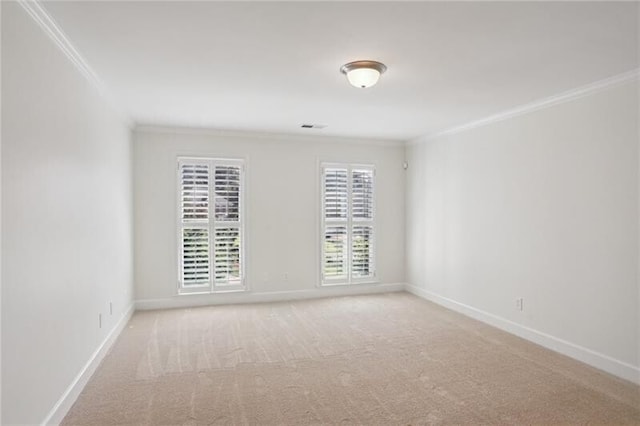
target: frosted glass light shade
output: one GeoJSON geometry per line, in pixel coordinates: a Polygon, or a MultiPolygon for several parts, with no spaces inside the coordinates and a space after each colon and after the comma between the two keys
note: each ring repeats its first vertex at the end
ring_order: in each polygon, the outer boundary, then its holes
{"type": "Polygon", "coordinates": [[[359,68],[347,72],[347,78],[351,85],[360,88],[365,88],[370,87],[376,84],[380,76],[380,72],[374,69],[370,68],[359,68]]]}
{"type": "Polygon", "coordinates": [[[348,63],[344,65],[340,68],[341,73],[345,74],[351,85],[358,88],[367,88],[376,84],[381,74],[385,72],[387,68],[385,65],[379,62],[370,60],[362,60],[348,63]]]}

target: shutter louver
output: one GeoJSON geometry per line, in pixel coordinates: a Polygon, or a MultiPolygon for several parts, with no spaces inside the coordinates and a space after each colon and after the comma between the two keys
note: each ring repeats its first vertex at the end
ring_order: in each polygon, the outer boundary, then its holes
{"type": "Polygon", "coordinates": [[[215,276],[216,284],[223,285],[232,285],[240,283],[240,233],[238,228],[232,227],[216,228],[215,233],[214,251],[215,257],[214,263],[215,265],[215,276]]]}
{"type": "Polygon", "coordinates": [[[373,220],[373,170],[356,170],[358,169],[352,171],[352,214],[354,220],[373,220]]]}
{"type": "Polygon", "coordinates": [[[192,228],[190,229],[183,229],[182,236],[182,282],[184,286],[201,285],[209,282],[209,237],[207,228],[192,228]]]}
{"type": "Polygon", "coordinates": [[[326,168],[324,175],[324,210],[325,219],[330,220],[332,219],[343,220],[347,218],[348,202],[347,174],[347,169],[326,168]]]}
{"type": "Polygon", "coordinates": [[[331,226],[325,228],[324,243],[324,249],[323,274],[326,279],[339,278],[347,276],[347,228],[344,226],[331,226]]]}
{"type": "Polygon", "coordinates": [[[186,286],[203,285],[209,283],[209,233],[207,228],[197,227],[207,223],[209,218],[209,167],[205,164],[182,164],[180,168],[181,198],[181,216],[183,224],[182,235],[182,284],[186,286]]]}
{"type": "Polygon", "coordinates": [[[356,278],[360,278],[373,276],[374,269],[373,260],[373,226],[353,226],[352,237],[352,275],[356,278]]]}
{"type": "Polygon", "coordinates": [[[218,221],[239,221],[240,203],[240,167],[234,166],[215,166],[215,201],[215,219],[218,221]]]}
{"type": "Polygon", "coordinates": [[[207,221],[209,217],[209,169],[207,164],[183,164],[181,168],[181,208],[183,221],[207,221]]]}
{"type": "Polygon", "coordinates": [[[240,166],[222,165],[216,165],[214,177],[215,207],[215,218],[217,225],[215,229],[214,252],[215,284],[224,286],[241,284],[240,227],[239,223],[241,211],[240,204],[240,178],[241,170],[240,166]]]}

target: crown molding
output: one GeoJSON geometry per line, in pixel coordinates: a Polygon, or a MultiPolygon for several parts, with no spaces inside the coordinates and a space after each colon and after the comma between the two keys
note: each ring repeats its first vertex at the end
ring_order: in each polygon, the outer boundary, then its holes
{"type": "Polygon", "coordinates": [[[93,86],[97,91],[122,118],[128,127],[132,128],[134,124],[130,117],[116,103],[107,89],[104,83],[74,46],[61,28],[48,13],[38,0],[16,0],[22,7],[55,44],[75,67],[93,86]]]}
{"type": "Polygon", "coordinates": [[[92,83],[101,94],[106,93],[106,87],[102,81],[76,49],[62,30],[37,0],[18,0],[18,2],[47,35],[51,38],[58,47],[76,67],[82,73],[84,77],[92,83]]]}
{"type": "Polygon", "coordinates": [[[288,133],[266,132],[243,130],[236,130],[209,128],[151,125],[137,124],[132,131],[139,134],[161,134],[184,135],[191,135],[217,137],[240,138],[256,140],[266,140],[282,142],[301,142],[350,144],[374,146],[401,147],[405,145],[404,140],[348,137],[327,135],[308,135],[297,133],[288,133]]]}
{"type": "Polygon", "coordinates": [[[586,85],[510,109],[487,117],[423,136],[407,141],[407,145],[413,145],[433,140],[440,137],[455,134],[526,114],[580,98],[619,85],[636,80],[640,77],[640,69],[637,68],[624,73],[590,83],[586,85]]]}

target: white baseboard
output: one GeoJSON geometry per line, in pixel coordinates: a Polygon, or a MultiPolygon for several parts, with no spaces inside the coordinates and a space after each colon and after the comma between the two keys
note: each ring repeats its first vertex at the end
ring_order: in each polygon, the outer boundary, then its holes
{"type": "Polygon", "coordinates": [[[132,316],[134,311],[134,304],[132,303],[118,321],[91,357],[66,390],[42,423],[45,425],[56,425],[60,424],[69,410],[72,406],[103,359],[132,316]]]}
{"type": "Polygon", "coordinates": [[[178,295],[169,298],[155,299],[142,299],[135,302],[136,310],[146,310],[176,308],[183,308],[209,305],[254,303],[271,302],[341,296],[405,291],[405,283],[391,283],[389,284],[372,284],[340,285],[328,286],[303,290],[282,291],[257,293],[243,292],[208,294],[190,294],[178,295]]]}
{"type": "Polygon", "coordinates": [[[415,295],[505,331],[577,360],[604,371],[637,384],[640,384],[640,368],[562,339],[553,336],[522,325],[498,316],[428,291],[410,284],[405,284],[405,290],[415,295]]]}

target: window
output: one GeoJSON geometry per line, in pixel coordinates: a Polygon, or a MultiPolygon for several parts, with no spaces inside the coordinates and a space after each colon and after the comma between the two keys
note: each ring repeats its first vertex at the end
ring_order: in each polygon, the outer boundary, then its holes
{"type": "Polygon", "coordinates": [[[373,281],[375,277],[375,189],[374,183],[375,171],[374,166],[366,165],[322,164],[322,177],[322,284],[341,284],[373,281]]]}
{"type": "Polygon", "coordinates": [[[178,209],[179,233],[178,237],[179,267],[179,289],[181,293],[228,291],[244,289],[243,265],[244,267],[243,196],[244,185],[243,178],[244,169],[243,160],[187,158],[178,158],[178,209]]]}

